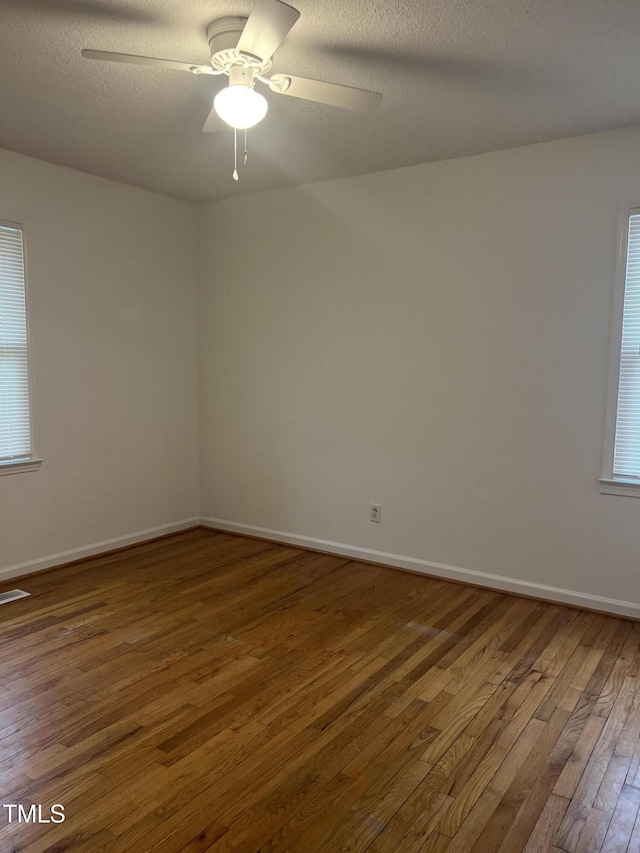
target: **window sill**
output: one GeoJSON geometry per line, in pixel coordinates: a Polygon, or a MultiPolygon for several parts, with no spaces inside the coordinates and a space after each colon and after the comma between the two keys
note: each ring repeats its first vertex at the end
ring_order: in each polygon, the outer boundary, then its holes
{"type": "Polygon", "coordinates": [[[15,461],[4,463],[0,463],[0,476],[5,475],[39,470],[42,460],[35,458],[19,461],[15,461]]]}
{"type": "Polygon", "coordinates": [[[600,494],[608,494],[624,496],[628,496],[640,498],[640,481],[619,479],[600,478],[600,494]]]}

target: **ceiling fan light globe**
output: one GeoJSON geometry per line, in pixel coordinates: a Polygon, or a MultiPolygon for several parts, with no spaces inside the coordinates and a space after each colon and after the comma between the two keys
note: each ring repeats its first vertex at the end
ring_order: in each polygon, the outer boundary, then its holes
{"type": "Polygon", "coordinates": [[[259,123],[266,115],[268,108],[268,103],[265,97],[248,85],[231,85],[219,91],[214,100],[214,107],[220,118],[232,127],[238,129],[248,129],[259,123]]]}

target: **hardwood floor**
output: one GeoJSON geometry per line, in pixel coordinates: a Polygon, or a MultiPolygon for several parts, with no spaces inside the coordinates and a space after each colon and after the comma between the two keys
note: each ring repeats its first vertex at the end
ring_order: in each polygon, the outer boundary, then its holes
{"type": "Polygon", "coordinates": [[[1,607],[0,804],[41,804],[46,818],[53,803],[65,805],[63,824],[11,823],[0,808],[1,853],[181,853],[237,851],[370,851],[374,853],[640,852],[640,624],[238,537],[196,530],[10,584],[32,591],[32,597],[1,607]]]}

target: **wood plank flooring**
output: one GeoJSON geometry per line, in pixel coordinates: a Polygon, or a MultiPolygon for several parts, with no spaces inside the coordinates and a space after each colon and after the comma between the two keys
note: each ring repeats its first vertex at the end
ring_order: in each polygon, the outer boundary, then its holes
{"type": "Polygon", "coordinates": [[[9,823],[7,809],[0,808],[0,853],[217,853],[370,851],[374,853],[571,853],[640,851],[640,624],[229,535],[197,530],[2,586],[27,588],[33,597],[0,607],[0,803],[22,805],[65,806],[64,824],[9,823]]]}

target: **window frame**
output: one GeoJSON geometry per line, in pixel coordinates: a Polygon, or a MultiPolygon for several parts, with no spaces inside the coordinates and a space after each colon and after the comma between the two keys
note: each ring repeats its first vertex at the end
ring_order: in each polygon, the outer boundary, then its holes
{"type": "Polygon", "coordinates": [[[24,267],[24,280],[26,323],[28,391],[29,403],[31,452],[29,458],[17,461],[13,460],[5,462],[0,461],[0,476],[5,475],[39,470],[42,461],[37,450],[37,440],[35,394],[35,385],[33,365],[33,350],[31,328],[31,318],[29,289],[28,250],[26,233],[27,229],[23,217],[21,221],[9,219],[0,219],[0,226],[13,229],[18,229],[22,235],[22,243],[24,267]]]}
{"type": "Polygon", "coordinates": [[[640,215],[640,201],[633,203],[626,203],[620,206],[618,219],[616,265],[613,299],[611,332],[605,427],[605,442],[602,475],[599,480],[600,492],[604,494],[640,497],[640,480],[613,474],[617,418],[621,356],[628,246],[630,217],[634,215],[640,215]]]}

